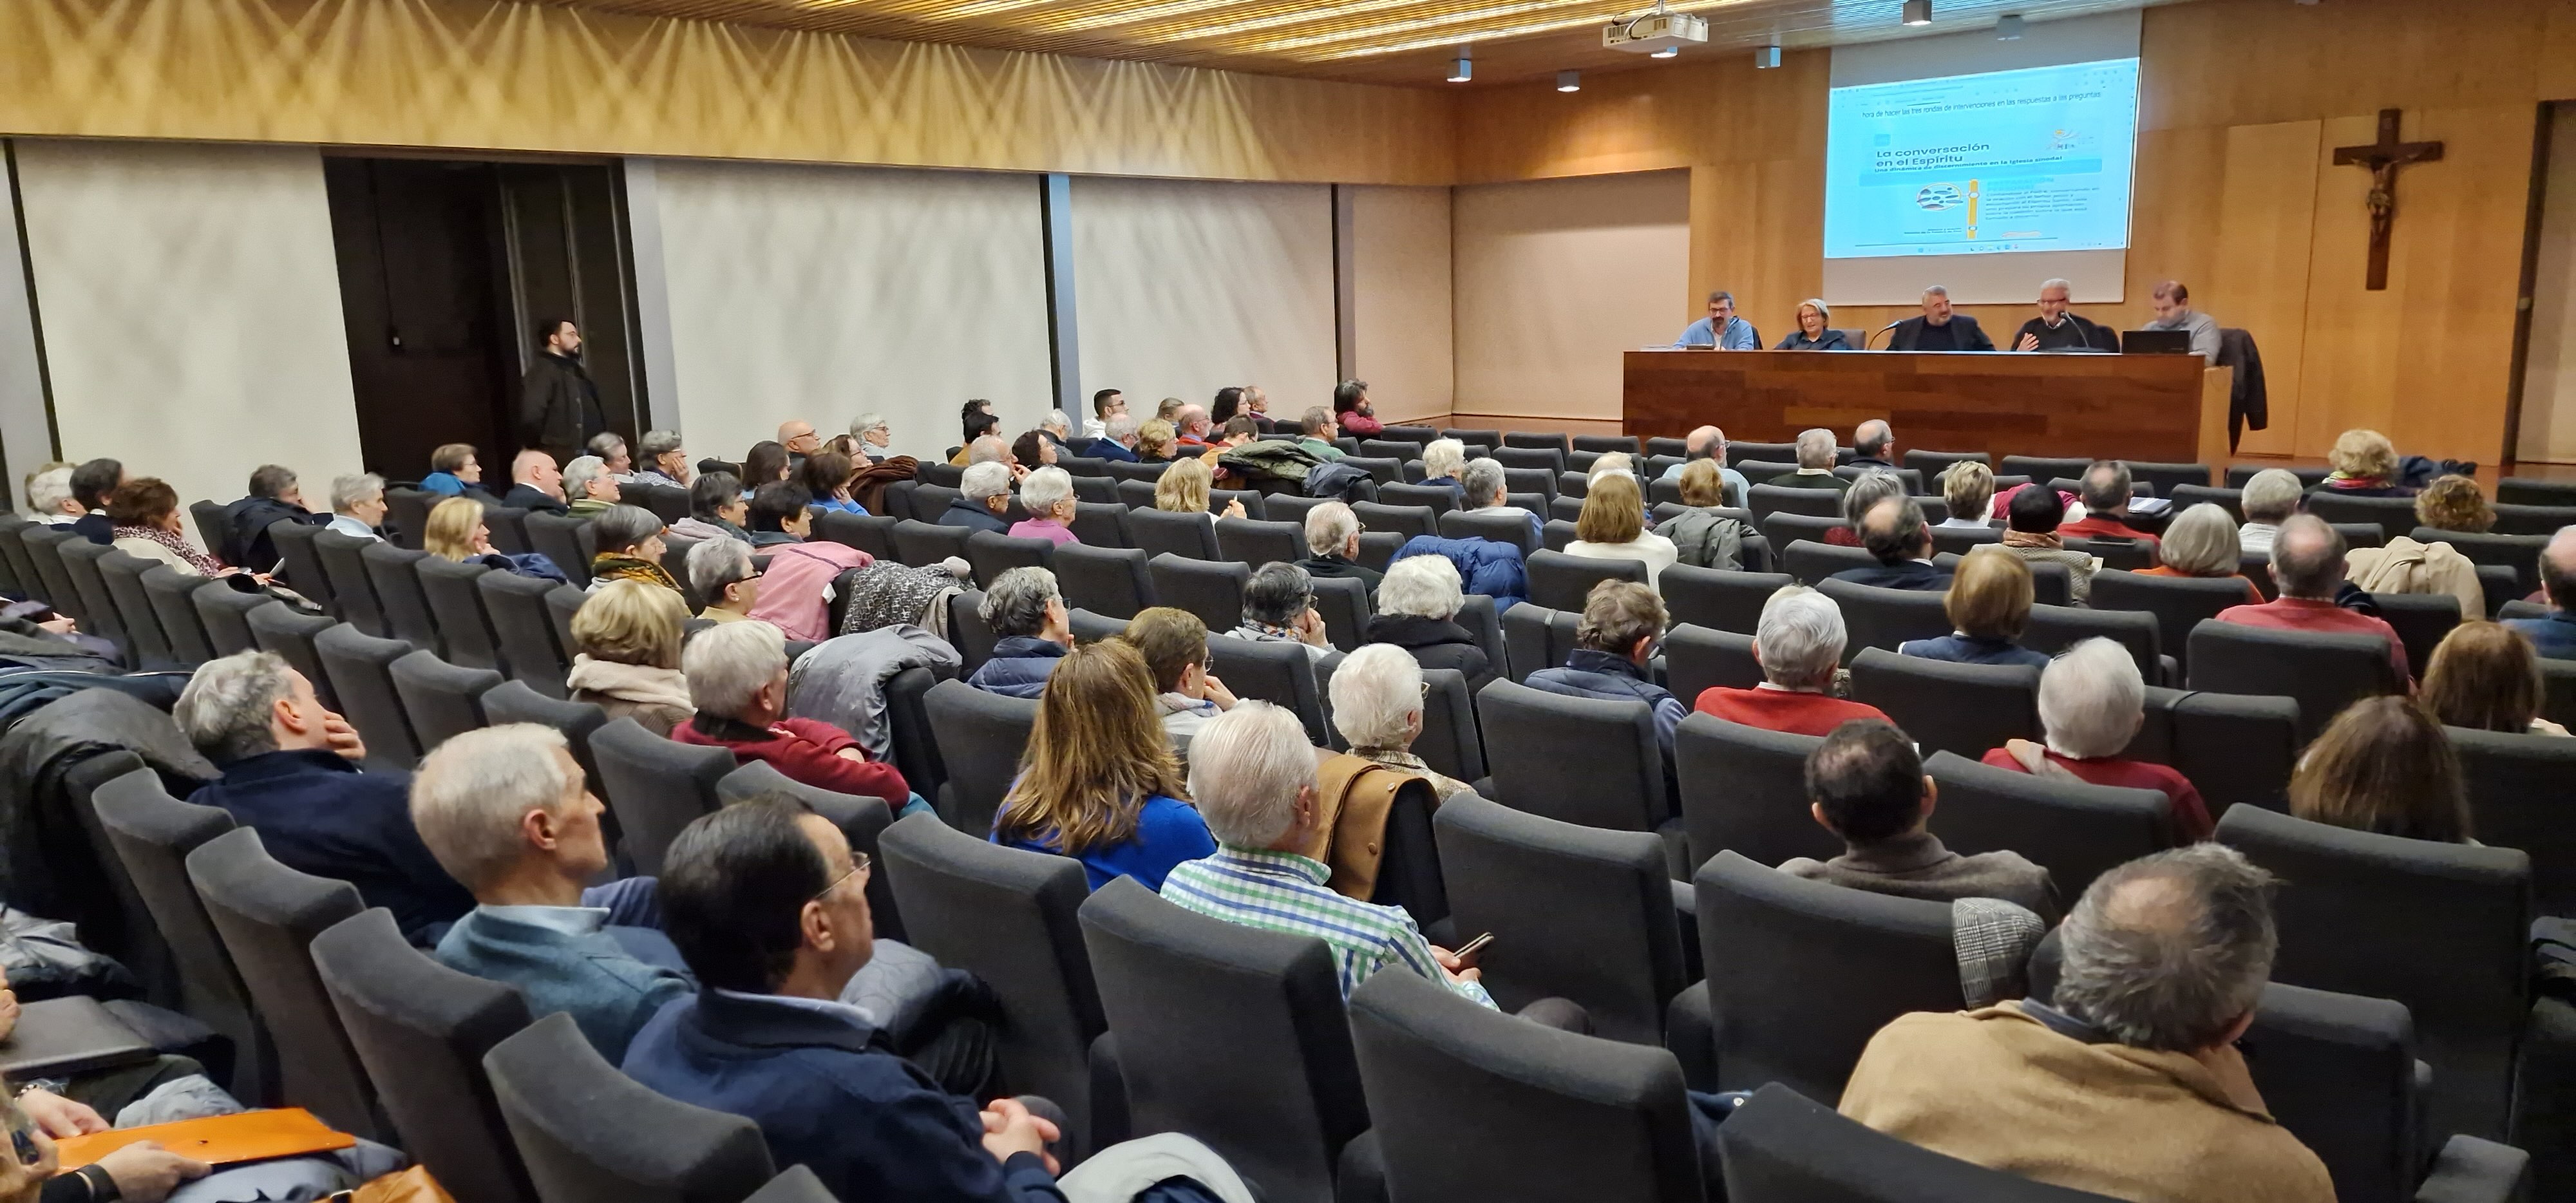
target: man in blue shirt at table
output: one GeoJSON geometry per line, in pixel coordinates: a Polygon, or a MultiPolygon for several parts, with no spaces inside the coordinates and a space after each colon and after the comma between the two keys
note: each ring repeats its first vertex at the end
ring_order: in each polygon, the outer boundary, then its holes
{"type": "Polygon", "coordinates": [[[1722,350],[1755,350],[1761,347],[1760,337],[1751,322],[1735,315],[1735,302],[1731,293],[1721,290],[1709,294],[1708,316],[1691,323],[1671,346],[1676,348],[1713,346],[1722,350]]]}

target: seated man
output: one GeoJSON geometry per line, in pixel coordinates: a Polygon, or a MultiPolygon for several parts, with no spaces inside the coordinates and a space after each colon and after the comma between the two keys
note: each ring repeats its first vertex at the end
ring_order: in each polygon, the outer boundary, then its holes
{"type": "MultiPolygon", "coordinates": [[[[57,462],[30,473],[25,485],[30,517],[37,522],[51,526],[69,527],[88,512],[86,507],[72,495],[73,466],[57,462]]],[[[253,494],[257,494],[258,473],[254,472],[253,494]]],[[[259,471],[266,471],[276,466],[270,465],[259,471]]]]}
{"type": "Polygon", "coordinates": [[[1826,489],[1841,492],[1849,488],[1850,482],[1833,473],[1837,450],[1832,432],[1817,428],[1803,431],[1795,439],[1795,451],[1798,467],[1795,472],[1774,477],[1765,483],[1784,487],[1826,489]]]}
{"type": "Polygon", "coordinates": [[[1339,430],[1329,406],[1315,406],[1306,410],[1300,423],[1301,436],[1296,445],[1328,462],[1343,459],[1348,454],[1334,444],[1334,440],[1339,437],[1339,430]]]}
{"type": "Polygon", "coordinates": [[[960,477],[960,495],[935,519],[938,525],[989,531],[996,534],[1007,534],[1012,523],[1006,516],[1011,501],[1012,469],[1008,464],[998,461],[983,461],[968,466],[960,477]]]}
{"type": "Polygon", "coordinates": [[[1682,702],[1651,680],[1647,667],[1668,618],[1661,598],[1645,585],[1633,582],[1604,580],[1592,587],[1576,635],[1576,647],[1565,666],[1532,672],[1524,681],[1528,686],[1560,695],[1611,700],[1638,699],[1652,708],[1657,737],[1668,762],[1671,755],[1675,728],[1689,712],[1682,702]]]}
{"type": "Polygon", "coordinates": [[[1141,423],[1122,409],[1106,419],[1103,434],[1092,441],[1086,452],[1089,456],[1113,462],[1140,462],[1135,450],[1141,423]]]}
{"type": "Polygon", "coordinates": [[[1721,428],[1712,425],[1694,428],[1685,437],[1686,457],[1682,463],[1672,465],[1661,474],[1660,479],[1677,480],[1689,463],[1701,459],[1711,459],[1717,464],[1728,504],[1743,505],[1746,499],[1749,482],[1739,471],[1727,465],[1728,443],[1721,428]]]}
{"type": "Polygon", "coordinates": [[[783,636],[776,626],[755,619],[720,624],[690,637],[682,652],[682,666],[697,714],[672,730],[670,738],[687,744],[728,748],[739,762],[762,760],[792,779],[820,789],[882,798],[900,814],[919,802],[893,764],[869,761],[863,748],[847,732],[819,720],[786,717],[788,665],[783,636]]]}
{"type": "Polygon", "coordinates": [[[269,464],[256,469],[250,477],[246,496],[226,507],[224,515],[225,535],[222,548],[209,548],[229,564],[257,572],[269,572],[281,562],[268,529],[277,521],[289,519],[310,525],[323,521],[306,507],[296,473],[284,466],[269,464]]]}
{"type": "Polygon", "coordinates": [[[1854,720],[1838,725],[1807,758],[1805,777],[1814,819],[1846,843],[1847,853],[1824,862],[1797,857],[1779,866],[1784,873],[1884,894],[1943,902],[1972,897],[1993,898],[2015,903],[2054,923],[2059,904],[2049,871],[2008,850],[1965,856],[1947,850],[1927,828],[1938,796],[1934,781],[1924,774],[1915,744],[1893,725],[1877,720],[1854,720]]]}
{"type": "Polygon", "coordinates": [[[1915,591],[1944,592],[1951,586],[1953,573],[1934,564],[1932,535],[1920,504],[1909,497],[1897,496],[1877,502],[1862,517],[1858,527],[1862,544],[1879,563],[1875,566],[1849,568],[1833,574],[1831,579],[1882,588],[1915,591]]]}
{"type": "Polygon", "coordinates": [[[2086,517],[2075,521],[2061,523],[2057,533],[2062,537],[2137,540],[2153,545],[2159,541],[2157,536],[2131,527],[2126,520],[2133,495],[2131,471],[2123,461],[2097,460],[2087,468],[2079,484],[2079,498],[2086,510],[2086,517]]]}
{"type": "Polygon", "coordinates": [[[1233,707],[1237,700],[1218,678],[1205,672],[1209,655],[1206,626],[1194,613],[1171,607],[1147,607],[1132,618],[1120,636],[1140,653],[1154,679],[1158,710],[1167,735],[1190,738],[1216,716],[1233,707]]]}
{"type": "Polygon", "coordinates": [[[1862,423],[1855,429],[1854,442],[1855,457],[1850,463],[1856,467],[1895,470],[1898,466],[1891,458],[1893,451],[1893,438],[1891,425],[1885,419],[1872,419],[1862,423]]]}
{"type": "Polygon", "coordinates": [[[1003,1097],[980,1109],[975,1098],[950,1093],[894,1050],[873,1013],[842,1001],[846,987],[876,953],[865,886],[872,867],[834,825],[781,795],[738,802],[691,822],[668,850],[659,889],[667,932],[704,988],[666,1008],[633,1039],[622,1062],[627,1075],[671,1098],[757,1122],[775,1163],[807,1165],[836,1198],[1013,1201],[1028,1203],[1124,1199],[1142,1192],[1090,1184],[1139,1177],[1141,1154],[1189,1159],[1180,1176],[1145,1176],[1158,1200],[1248,1202],[1249,1194],[1221,1160],[1191,1139],[1172,1134],[1104,1149],[1060,1184],[1046,1146],[1062,1134],[1020,1101],[1003,1097]]]}
{"type": "Polygon", "coordinates": [[[94,543],[105,545],[113,543],[113,523],[106,511],[108,499],[130,479],[120,461],[104,457],[85,462],[73,469],[70,480],[73,497],[84,509],[84,513],[70,524],[73,531],[94,543]]]}
{"type": "Polygon", "coordinates": [[[1506,470],[1500,462],[1489,457],[1481,457],[1467,462],[1461,471],[1462,508],[1469,512],[1491,510],[1507,513],[1517,513],[1526,520],[1530,535],[1530,547],[1544,548],[1543,524],[1536,513],[1511,508],[1508,499],[1506,470]]]}
{"type": "Polygon", "coordinates": [[[530,449],[519,453],[512,461],[512,487],[501,499],[503,505],[511,508],[565,514],[570,511],[564,495],[562,476],[553,456],[542,450],[530,449]]]}
{"type": "Polygon", "coordinates": [[[1766,679],[1751,690],[1712,686],[1695,699],[1694,709],[1727,721],[1768,730],[1821,738],[1851,719],[1891,721],[1875,707],[1830,696],[1848,637],[1837,604],[1829,597],[1804,586],[1790,585],[1777,590],[1765,603],[1752,651],[1766,679]]]}
{"type": "Polygon", "coordinates": [[[2239,528],[2240,552],[2245,553],[2269,553],[2282,521],[2299,510],[2304,498],[2305,486],[2296,475],[2284,469],[2272,468],[2256,473],[2242,488],[2240,505],[2245,519],[2239,528]]]}
{"type": "Polygon", "coordinates": [[[2576,526],[2561,527],[2539,554],[2539,571],[2543,593],[2552,608],[2545,617],[2510,619],[2506,624],[2530,637],[2540,656],[2561,659],[2576,659],[2576,526]]]}
{"type": "Polygon", "coordinates": [[[2273,963],[2276,935],[2268,897],[2272,877],[2223,844],[2203,843],[2134,860],[2097,877],[2060,928],[2064,967],[2050,1003],[2026,999],[1968,1012],[1907,1014],[1874,1035],[1843,1089],[1839,1111],[1869,1127],[1948,1156],[2066,1188],[2148,1203],[2225,1199],[2328,1203],[2337,1196],[2324,1164],[2268,1114],[2235,1042],[2249,1028],[2273,963]]]}
{"type": "Polygon", "coordinates": [[[411,942],[430,946],[475,903],[471,895],[442,869],[411,823],[408,773],[361,771],[365,750],[358,735],[341,716],[325,708],[306,679],[273,652],[244,652],[207,662],[195,671],[174,708],[173,717],[195,747],[223,770],[223,777],[196,790],[190,801],[220,808],[258,832],[265,849],[280,862],[300,872],[352,883],[368,907],[385,907],[411,942]]]}
{"type": "Polygon", "coordinates": [[[2219,612],[2217,620],[2273,629],[2376,635],[2385,641],[2400,681],[2412,676],[2403,642],[2388,623],[2376,616],[2341,607],[2336,600],[2346,577],[2347,545],[2339,530],[2312,515],[2296,514],[2284,520],[2271,548],[2270,571],[2279,591],[2277,599],[2267,603],[2238,605],[2219,612]]]}
{"type": "Polygon", "coordinates": [[[986,592],[978,609],[979,616],[998,638],[990,658],[966,679],[973,687],[1014,698],[1036,698],[1042,693],[1049,674],[1073,646],[1069,617],[1055,576],[1047,568],[1023,566],[1004,571],[986,592]]]}
{"type": "Polygon", "coordinates": [[[384,478],[373,473],[337,477],[333,480],[331,500],[333,512],[326,529],[372,541],[382,541],[379,531],[388,510],[384,478]]]}
{"type": "Polygon", "coordinates": [[[1305,539],[1311,556],[1297,563],[1311,578],[1328,579],[1353,578],[1363,582],[1373,600],[1383,576],[1381,572],[1355,563],[1360,547],[1361,524],[1350,506],[1340,501],[1326,501],[1307,510],[1304,522],[1305,539]]]}
{"type": "Polygon", "coordinates": [[[2097,637],[2084,640],[2051,661],[2043,671],[2036,703],[2047,738],[2044,745],[2017,739],[1984,754],[1983,763],[2048,778],[2107,786],[2156,790],[2168,796],[2177,836],[2185,842],[2210,838],[2215,822],[2193,783],[2170,766],[2122,756],[2144,721],[2145,684],[2134,657],[2114,640],[2097,637]]]}
{"type": "Polygon", "coordinates": [[[668,1003],[694,991],[675,950],[653,925],[651,879],[631,879],[585,893],[584,886],[610,864],[598,819],[605,807],[587,791],[584,775],[558,730],[534,724],[513,724],[465,732],[447,740],[423,760],[411,791],[411,819],[440,864],[471,889],[478,905],[450,928],[435,950],[439,961],[461,972],[514,986],[526,997],[532,1015],[569,1012],[604,1058],[621,1060],[636,1032],[668,1003]]]}

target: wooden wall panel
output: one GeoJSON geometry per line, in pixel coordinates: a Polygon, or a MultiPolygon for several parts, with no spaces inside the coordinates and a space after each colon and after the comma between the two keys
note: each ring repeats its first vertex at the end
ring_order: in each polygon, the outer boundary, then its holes
{"type": "Polygon", "coordinates": [[[2321,123],[2313,120],[2235,127],[2225,131],[2224,177],[2216,226],[2216,249],[2203,280],[2208,295],[2229,297],[2229,322],[2268,333],[2261,344],[2268,396],[2268,428],[2245,433],[2242,449],[2249,454],[2290,455],[2300,444],[2297,433],[2302,401],[2303,357],[2316,191],[2323,143],[2321,123]]]}

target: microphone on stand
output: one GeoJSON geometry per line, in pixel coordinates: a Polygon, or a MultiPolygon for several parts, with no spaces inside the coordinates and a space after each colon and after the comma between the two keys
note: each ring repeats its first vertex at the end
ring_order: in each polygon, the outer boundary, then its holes
{"type": "Polygon", "coordinates": [[[1898,319],[1892,321],[1870,336],[1865,341],[1864,349],[1871,349],[1871,345],[1879,335],[1886,333],[1907,319],[1898,319]]]}

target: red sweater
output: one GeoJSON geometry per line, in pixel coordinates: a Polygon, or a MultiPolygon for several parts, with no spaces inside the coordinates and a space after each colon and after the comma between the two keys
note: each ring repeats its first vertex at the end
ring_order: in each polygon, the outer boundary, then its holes
{"type": "Polygon", "coordinates": [[[1858,719],[1891,720],[1875,707],[1815,693],[1780,690],[1713,687],[1700,693],[1694,709],[1731,722],[1762,729],[1816,737],[1825,736],[1843,722],[1858,719]]]}
{"type": "Polygon", "coordinates": [[[2411,671],[2403,642],[2390,625],[2378,617],[2343,608],[2329,601],[2292,598],[2280,598],[2268,603],[2237,606],[2221,611],[2216,620],[2271,629],[2376,635],[2386,641],[2392,661],[2402,681],[2411,679],[2411,671]]]}
{"type": "Polygon", "coordinates": [[[847,794],[884,798],[892,808],[903,807],[911,793],[899,770],[889,763],[846,759],[838,755],[841,750],[861,747],[853,737],[831,724],[804,718],[785,718],[768,728],[768,739],[720,739],[700,732],[695,719],[675,726],[670,738],[688,745],[728,747],[740,762],[765,761],[791,779],[810,786],[847,794]]]}
{"type": "Polygon", "coordinates": [[[2116,517],[2089,515],[2078,521],[2062,523],[2056,533],[2063,537],[2122,539],[2142,541],[2152,546],[2159,544],[2157,536],[2130,527],[2116,517]]]}
{"type": "MultiPolygon", "coordinates": [[[[2186,843],[2207,840],[2215,829],[2202,796],[2188,779],[2173,768],[2151,762],[2119,758],[2073,759],[2048,751],[2047,759],[2093,785],[2158,790],[2170,799],[2178,838],[2186,843]]],[[[2004,748],[1992,749],[1981,758],[1983,764],[2024,772],[2029,771],[2004,748]]]]}

